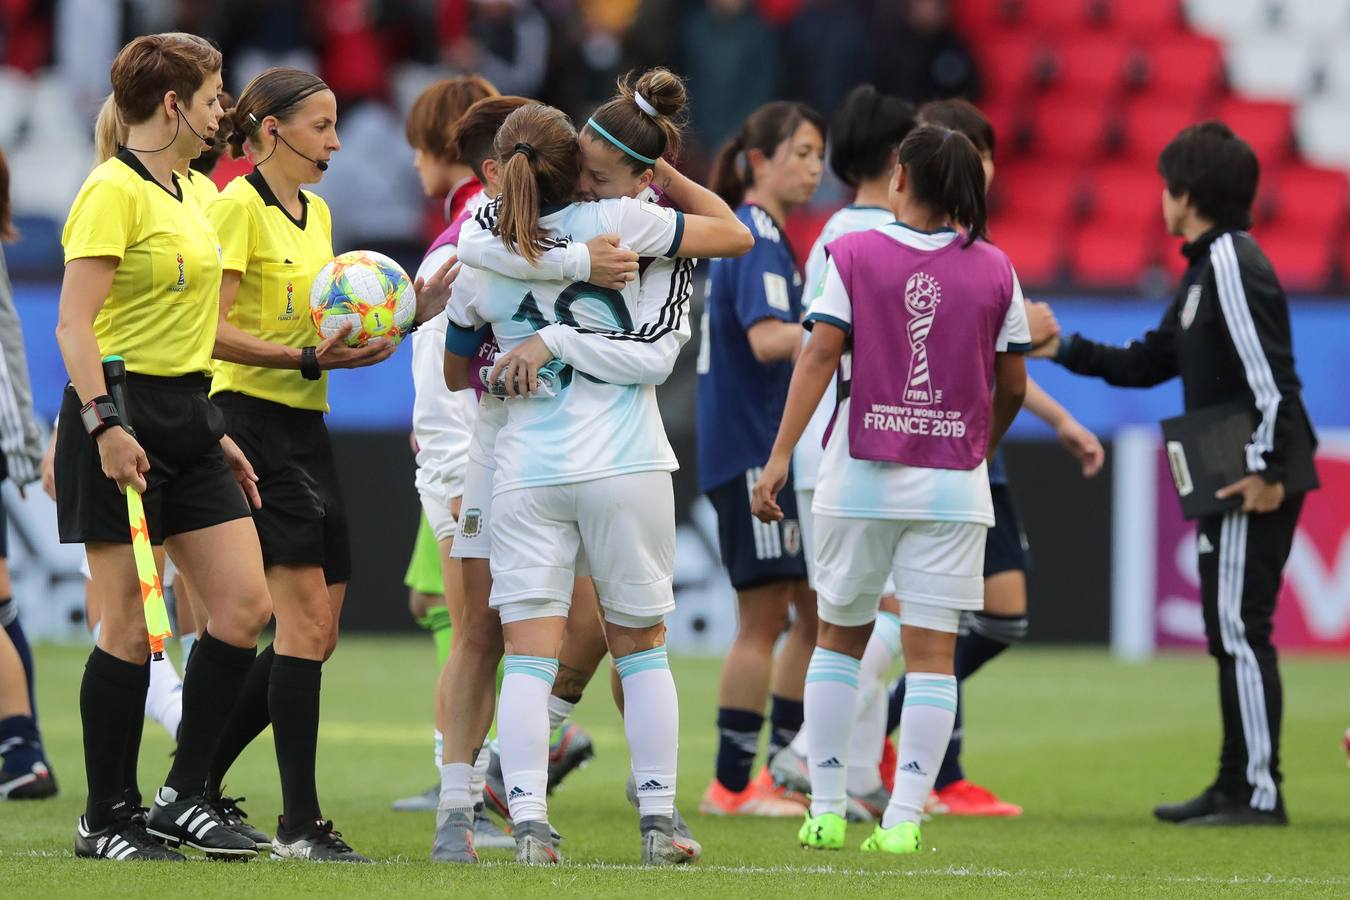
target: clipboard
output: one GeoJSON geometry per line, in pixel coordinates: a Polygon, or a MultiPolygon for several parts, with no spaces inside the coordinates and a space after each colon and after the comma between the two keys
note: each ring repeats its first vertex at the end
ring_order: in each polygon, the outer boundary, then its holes
{"type": "MultiPolygon", "coordinates": [[[[1202,409],[1161,421],[1164,447],[1184,518],[1192,520],[1241,508],[1242,498],[1238,495],[1221,501],[1215,497],[1216,491],[1248,475],[1244,451],[1257,425],[1256,413],[1246,403],[1236,402],[1202,409]]],[[[1315,488],[1318,483],[1310,446],[1287,454],[1289,465],[1285,479],[1286,494],[1291,495],[1315,488]]]]}
{"type": "Polygon", "coordinates": [[[1246,474],[1245,445],[1250,441],[1255,425],[1254,412],[1244,404],[1226,404],[1199,410],[1161,421],[1165,451],[1184,517],[1189,520],[1241,508],[1241,496],[1220,500],[1214,496],[1219,489],[1240,479],[1246,474]]]}

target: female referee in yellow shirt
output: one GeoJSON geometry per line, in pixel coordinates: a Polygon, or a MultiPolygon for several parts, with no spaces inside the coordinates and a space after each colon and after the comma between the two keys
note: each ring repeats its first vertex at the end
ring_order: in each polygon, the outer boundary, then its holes
{"type": "MultiPolygon", "coordinates": [[[[276,639],[256,660],[212,762],[209,786],[217,796],[226,771],[249,742],[272,723],[285,809],[271,845],[274,856],[353,862],[369,861],[346,844],[321,815],[314,778],[322,664],[336,646],[339,616],[351,570],[347,523],[324,416],[328,409],[325,368],[368,366],[389,357],[395,344],[382,338],[352,350],[338,337],[319,343],[307,308],[312,278],[333,256],[330,213],[324,200],[300,187],[321,180],[330,157],[339,150],[336,96],[318,76],[291,68],[272,68],[256,76],[236,103],[230,153],[243,157],[246,142],[257,164],[254,172],[231,181],[208,211],[221,239],[223,274],[212,399],[225,412],[226,428],[254,464],[263,503],[254,513],[277,620],[276,639]]],[[[267,836],[245,824],[239,811],[223,802],[216,809],[261,844],[267,836]]]]}
{"type": "Polygon", "coordinates": [[[167,34],[138,37],[120,51],[109,73],[116,104],[128,131],[125,149],[93,170],[74,202],[63,233],[66,267],[61,293],[57,337],[70,378],[59,418],[55,472],[60,536],[63,542],[84,543],[94,583],[104,605],[100,637],[87,662],[80,697],[89,797],[77,830],[76,855],[110,859],[182,859],[155,838],[196,847],[214,856],[244,858],[256,855],[255,845],[226,826],[204,801],[207,769],[228,709],[232,707],[255,656],[257,637],[272,611],[256,531],[249,520],[249,500],[258,500],[251,467],[224,433],[222,417],[206,396],[218,314],[220,267],[217,234],[194,196],[173,173],[176,164],[199,154],[220,120],[221,56],[210,44],[192,35],[167,34]],[[123,492],[128,485],[142,491],[152,544],[165,544],[200,592],[209,620],[185,678],[180,739],[172,767],[146,819],[133,776],[148,680],[148,644],[123,492]],[[128,407],[136,435],[121,427],[103,375],[102,356],[121,355],[128,371],[128,407]]]}

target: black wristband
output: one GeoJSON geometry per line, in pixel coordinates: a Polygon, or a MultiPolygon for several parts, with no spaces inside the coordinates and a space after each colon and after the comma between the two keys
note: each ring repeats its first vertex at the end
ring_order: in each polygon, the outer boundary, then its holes
{"type": "Polygon", "coordinates": [[[302,348],[299,368],[302,375],[306,380],[315,381],[319,380],[322,374],[318,362],[316,349],[313,345],[302,348]]]}
{"type": "Polygon", "coordinates": [[[83,427],[90,436],[94,437],[112,427],[121,425],[122,421],[112,397],[107,395],[101,395],[82,405],[80,409],[80,417],[83,427]]]}

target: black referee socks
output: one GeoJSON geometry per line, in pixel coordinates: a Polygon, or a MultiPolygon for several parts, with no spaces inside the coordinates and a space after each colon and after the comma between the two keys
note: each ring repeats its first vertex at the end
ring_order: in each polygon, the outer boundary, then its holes
{"type": "Polygon", "coordinates": [[[273,645],[269,645],[252,663],[240,693],[221,733],[209,768],[208,781],[208,796],[220,796],[227,772],[244,750],[271,723],[268,702],[269,683],[275,655],[273,645]]]}
{"type": "Polygon", "coordinates": [[[283,798],[284,819],[288,829],[295,829],[321,818],[315,775],[319,717],[322,661],[276,654],[272,668],[268,696],[283,798]]]}
{"type": "Polygon", "coordinates": [[[135,759],[127,760],[125,755],[133,743],[137,753],[150,677],[149,661],[139,664],[126,662],[95,646],[88,659],[80,689],[80,706],[88,793],[86,816],[88,826],[95,831],[105,827],[125,811],[120,807],[128,806],[126,790],[134,790],[135,759]]]}
{"type": "Polygon", "coordinates": [[[208,630],[198,641],[184,677],[180,738],[173,765],[164,784],[183,798],[204,794],[211,759],[227,719],[243,688],[246,674],[256,658],[256,647],[235,647],[213,637],[208,630]]]}

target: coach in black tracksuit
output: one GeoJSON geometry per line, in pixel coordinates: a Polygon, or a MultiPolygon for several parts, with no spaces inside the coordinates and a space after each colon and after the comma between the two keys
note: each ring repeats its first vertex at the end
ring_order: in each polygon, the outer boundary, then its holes
{"type": "MultiPolygon", "coordinates": [[[[1246,230],[1258,180],[1258,163],[1250,147],[1221,123],[1210,122],[1184,129],[1162,152],[1158,168],[1166,183],[1162,206],[1170,233],[1188,239],[1182,250],[1189,264],[1175,298],[1158,327],[1123,348],[1097,343],[1077,335],[1051,339],[1040,352],[1075,373],[1099,377],[1116,386],[1147,387],[1181,376],[1186,411],[1243,401],[1251,405],[1257,425],[1246,448],[1247,476],[1220,492],[1220,496],[1242,496],[1242,508],[1199,519],[1198,548],[1204,620],[1210,654],[1217,660],[1224,736],[1218,776],[1212,786],[1190,801],[1157,807],[1154,815],[1166,821],[1211,825],[1286,824],[1278,756],[1283,693],[1271,631],[1278,590],[1304,497],[1285,490],[1289,471],[1310,472],[1316,437],[1303,404],[1294,362],[1287,299],[1267,258],[1246,230]]],[[[1054,326],[1047,309],[1036,315],[1043,329],[1054,326]]]]}

